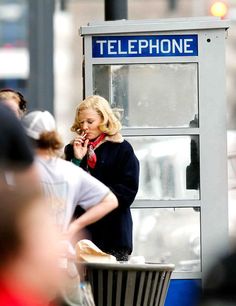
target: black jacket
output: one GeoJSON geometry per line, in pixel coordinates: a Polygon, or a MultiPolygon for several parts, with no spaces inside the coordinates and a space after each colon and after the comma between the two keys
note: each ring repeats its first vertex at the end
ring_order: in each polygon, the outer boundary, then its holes
{"type": "MultiPolygon", "coordinates": [[[[130,254],[132,251],[132,219],[130,209],[130,207],[134,200],[138,190],[139,176],[139,163],[134,153],[132,146],[125,140],[121,143],[116,143],[108,141],[102,144],[95,150],[97,157],[97,163],[94,169],[88,169],[87,162],[87,156],[83,159],[80,166],[85,170],[89,170],[92,175],[111,189],[118,199],[119,207],[96,223],[89,226],[88,230],[94,243],[105,252],[113,252],[120,249],[125,249],[130,254]]],[[[72,145],[68,144],[65,149],[66,159],[71,160],[74,156],[72,145]]]]}

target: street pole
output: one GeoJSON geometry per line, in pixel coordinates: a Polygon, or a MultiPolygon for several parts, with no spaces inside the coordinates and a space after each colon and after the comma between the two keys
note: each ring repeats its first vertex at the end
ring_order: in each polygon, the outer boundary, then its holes
{"type": "Polygon", "coordinates": [[[115,20],[128,19],[128,7],[127,0],[105,0],[105,19],[106,21],[111,20],[115,20]]]}
{"type": "Polygon", "coordinates": [[[54,51],[53,44],[53,19],[55,0],[29,0],[29,42],[30,64],[29,89],[28,99],[29,101],[29,109],[44,109],[54,113],[54,79],[53,72],[54,68],[53,63],[53,55],[54,51]]]}
{"type": "Polygon", "coordinates": [[[169,0],[169,10],[171,11],[175,11],[177,7],[177,0],[169,0]]]}
{"type": "MultiPolygon", "coordinates": [[[[127,0],[105,0],[105,20],[108,21],[117,20],[128,19],[128,5],[127,0]]],[[[123,92],[127,92],[127,96],[125,98],[120,96],[116,96],[115,103],[117,105],[123,105],[124,109],[124,117],[125,118],[128,118],[129,109],[128,104],[128,96],[129,70],[129,66],[127,65],[122,68],[126,71],[123,76],[122,81],[120,85],[122,88],[123,92]]],[[[114,102],[112,93],[110,97],[110,102],[114,102]]],[[[110,82],[112,85],[112,74],[110,71],[110,82]]],[[[110,88],[110,92],[112,92],[113,88],[110,88]]],[[[126,123],[125,119],[124,120],[125,125],[126,123]]]]}

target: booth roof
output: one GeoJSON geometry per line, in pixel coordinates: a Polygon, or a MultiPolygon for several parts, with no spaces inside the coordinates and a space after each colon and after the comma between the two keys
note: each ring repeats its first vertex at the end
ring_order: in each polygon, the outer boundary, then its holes
{"type": "Polygon", "coordinates": [[[168,31],[178,31],[193,30],[216,29],[225,29],[229,28],[230,22],[229,20],[222,20],[217,17],[189,17],[187,18],[174,18],[154,20],[122,20],[112,21],[94,22],[80,28],[80,35],[107,34],[135,33],[145,33],[168,31]]]}

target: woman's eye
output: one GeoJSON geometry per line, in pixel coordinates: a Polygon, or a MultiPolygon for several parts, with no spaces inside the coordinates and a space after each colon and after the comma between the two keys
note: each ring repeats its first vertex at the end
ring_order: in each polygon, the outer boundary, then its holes
{"type": "Polygon", "coordinates": [[[92,121],[88,121],[89,124],[92,124],[94,122],[92,121]]]}

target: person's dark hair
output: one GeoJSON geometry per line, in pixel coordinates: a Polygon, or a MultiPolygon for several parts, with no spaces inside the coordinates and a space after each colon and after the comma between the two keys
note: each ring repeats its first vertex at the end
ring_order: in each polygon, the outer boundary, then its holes
{"type": "Polygon", "coordinates": [[[3,187],[0,190],[0,199],[1,197],[0,206],[0,268],[9,263],[16,258],[20,253],[23,246],[23,239],[22,234],[21,221],[24,216],[29,210],[33,209],[35,205],[38,205],[38,201],[42,196],[40,190],[35,188],[23,188],[19,189],[15,188],[3,187]]]}
{"type": "Polygon", "coordinates": [[[35,140],[36,147],[43,149],[51,149],[52,151],[56,151],[60,150],[63,146],[62,140],[57,131],[51,131],[49,132],[45,132],[41,134],[39,139],[37,140],[35,140]]]}
{"type": "Polygon", "coordinates": [[[16,101],[19,105],[20,110],[24,113],[26,112],[27,108],[27,102],[23,95],[18,91],[16,91],[10,88],[5,88],[0,90],[0,98],[5,99],[7,99],[12,98],[16,100],[16,101]]]}

